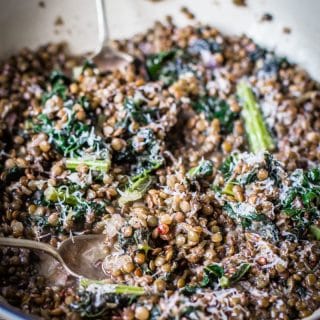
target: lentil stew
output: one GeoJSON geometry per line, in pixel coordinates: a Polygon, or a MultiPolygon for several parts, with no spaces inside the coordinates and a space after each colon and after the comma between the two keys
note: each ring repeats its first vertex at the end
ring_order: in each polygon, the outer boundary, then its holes
{"type": "Polygon", "coordinates": [[[49,44],[34,51],[24,50],[0,64],[0,236],[35,239],[49,243],[56,248],[62,240],[77,234],[105,233],[105,249],[102,253],[102,267],[106,275],[106,281],[94,282],[82,279],[79,284],[60,272],[54,280],[41,272],[43,261],[36,253],[24,249],[0,248],[0,293],[8,302],[44,319],[79,319],[86,318],[109,319],[299,319],[308,316],[320,307],[320,224],[319,220],[320,206],[320,87],[302,68],[262,48],[245,36],[225,36],[212,26],[200,25],[177,28],[169,17],[166,23],[156,23],[153,28],[128,40],[114,42],[117,48],[134,56],[135,60],[126,70],[103,74],[90,62],[68,54],[65,44],[49,44]]]}

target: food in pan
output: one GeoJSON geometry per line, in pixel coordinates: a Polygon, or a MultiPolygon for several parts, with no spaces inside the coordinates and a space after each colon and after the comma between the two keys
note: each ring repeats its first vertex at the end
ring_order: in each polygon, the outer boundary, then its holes
{"type": "Polygon", "coordinates": [[[291,319],[307,317],[320,306],[319,255],[320,225],[319,221],[320,197],[320,97],[319,84],[311,79],[305,71],[281,57],[260,47],[247,37],[224,36],[215,28],[203,25],[177,28],[170,19],[164,24],[158,23],[151,29],[126,41],[114,42],[118,48],[134,56],[135,60],[126,70],[103,74],[89,61],[69,55],[64,45],[50,44],[35,51],[25,50],[1,63],[0,74],[1,192],[1,236],[35,239],[57,246],[65,239],[80,234],[105,233],[105,250],[102,265],[107,280],[96,282],[84,279],[71,283],[64,277],[52,281],[39,269],[41,264],[35,252],[2,247],[0,254],[0,293],[8,301],[26,312],[39,315],[45,319],[78,319],[88,317],[102,319],[291,319]]]}

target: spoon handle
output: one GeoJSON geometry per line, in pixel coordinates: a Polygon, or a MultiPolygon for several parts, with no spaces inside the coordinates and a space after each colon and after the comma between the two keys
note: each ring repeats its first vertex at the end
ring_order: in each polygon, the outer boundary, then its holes
{"type": "Polygon", "coordinates": [[[58,251],[54,248],[48,244],[36,241],[23,239],[0,237],[0,246],[11,247],[23,248],[30,249],[34,249],[43,251],[49,254],[55,258],[57,260],[64,265],[64,263],[58,251]]]}
{"type": "Polygon", "coordinates": [[[98,52],[100,52],[103,47],[107,47],[109,44],[109,30],[107,22],[107,12],[106,7],[105,0],[96,0],[96,5],[98,24],[98,29],[99,45],[98,52]]]}

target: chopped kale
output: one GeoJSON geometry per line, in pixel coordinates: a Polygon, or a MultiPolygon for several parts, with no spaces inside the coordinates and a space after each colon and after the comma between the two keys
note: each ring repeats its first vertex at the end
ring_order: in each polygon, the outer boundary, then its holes
{"type": "Polygon", "coordinates": [[[265,160],[266,164],[266,169],[268,172],[268,177],[272,180],[274,181],[275,185],[279,187],[281,183],[280,175],[281,167],[280,162],[274,159],[274,158],[271,153],[266,152],[264,155],[265,160]]]}
{"type": "Polygon", "coordinates": [[[146,65],[147,69],[149,75],[152,80],[158,80],[159,78],[160,73],[164,66],[167,62],[175,57],[176,52],[175,50],[172,50],[168,51],[162,52],[155,54],[153,54],[147,57],[146,61],[146,65]]]}
{"type": "Polygon", "coordinates": [[[68,86],[70,82],[70,79],[60,72],[55,70],[56,71],[53,71],[50,77],[51,91],[47,93],[45,93],[42,97],[42,104],[43,104],[52,97],[56,95],[63,99],[64,101],[67,98],[68,86]]]}
{"type": "Polygon", "coordinates": [[[146,62],[147,70],[151,80],[161,80],[165,85],[169,86],[178,79],[181,74],[191,71],[189,64],[191,57],[186,51],[177,49],[148,56],[146,62]]]}
{"type": "Polygon", "coordinates": [[[234,169],[238,161],[238,155],[235,153],[227,157],[220,167],[220,170],[223,175],[224,179],[227,180],[232,176],[234,169]]]}
{"type": "Polygon", "coordinates": [[[298,169],[293,172],[289,178],[291,182],[291,187],[284,189],[281,202],[282,210],[288,215],[289,215],[294,223],[295,229],[299,236],[300,237],[306,233],[308,229],[320,216],[320,168],[315,168],[305,171],[298,169]]]}
{"type": "Polygon", "coordinates": [[[126,250],[130,247],[132,246],[136,246],[137,250],[141,250],[145,252],[147,254],[150,249],[154,246],[153,241],[151,237],[151,233],[150,230],[143,228],[139,228],[141,229],[134,229],[133,234],[131,237],[126,237],[121,233],[118,234],[118,242],[121,248],[121,249],[126,250]]]}
{"type": "Polygon", "coordinates": [[[253,221],[263,221],[265,220],[265,216],[256,212],[255,208],[245,204],[236,202],[227,202],[223,207],[224,210],[228,215],[230,217],[234,220],[239,224],[246,228],[250,227],[253,221]]]}
{"type": "Polygon", "coordinates": [[[197,311],[201,308],[198,306],[189,306],[182,309],[180,314],[178,315],[181,317],[185,319],[199,319],[199,316],[197,311]]]}
{"type": "MultiPolygon", "coordinates": [[[[87,214],[90,213],[100,216],[105,213],[106,202],[104,201],[99,202],[86,200],[85,196],[86,192],[86,188],[80,188],[80,186],[76,184],[71,184],[67,185],[63,185],[56,187],[48,186],[41,198],[35,201],[35,203],[43,205],[52,209],[55,208],[61,214],[58,223],[54,227],[60,230],[64,227],[64,223],[69,219],[77,223],[83,223],[87,214]]],[[[49,224],[46,216],[41,216],[33,215],[32,219],[38,226],[47,227],[49,224]]]]}
{"type": "Polygon", "coordinates": [[[87,112],[90,111],[90,103],[87,97],[86,96],[82,96],[76,100],[76,103],[79,103],[87,112]]]}
{"type": "Polygon", "coordinates": [[[114,155],[115,161],[122,163],[128,163],[132,164],[134,176],[132,180],[138,179],[141,177],[149,174],[163,165],[165,161],[161,148],[161,143],[156,137],[154,133],[151,129],[147,128],[142,128],[132,137],[128,140],[127,147],[114,155]]]}
{"type": "Polygon", "coordinates": [[[145,151],[137,153],[136,157],[137,161],[136,172],[138,174],[142,174],[149,173],[157,169],[163,165],[165,160],[162,154],[160,144],[152,130],[148,129],[142,129],[137,133],[137,137],[143,139],[143,142],[139,147],[135,145],[135,142],[132,144],[136,151],[142,146],[145,151]]]}
{"type": "Polygon", "coordinates": [[[238,224],[241,224],[243,228],[248,230],[259,234],[263,238],[276,243],[279,239],[279,231],[276,226],[268,217],[263,214],[257,212],[254,207],[243,203],[231,202],[231,201],[224,204],[223,209],[227,214],[231,218],[238,224]]]}
{"type": "Polygon", "coordinates": [[[198,289],[205,288],[215,288],[217,282],[221,288],[227,288],[233,285],[241,280],[247,273],[250,270],[251,266],[249,263],[242,263],[232,275],[227,275],[223,267],[217,264],[212,264],[204,267],[203,272],[204,273],[203,278],[200,284],[196,285],[188,285],[183,288],[182,292],[186,295],[191,295],[197,292],[198,289]]]}
{"type": "Polygon", "coordinates": [[[81,75],[83,75],[85,70],[88,69],[95,69],[96,67],[96,65],[90,60],[86,59],[83,64],[82,66],[78,66],[73,68],[73,78],[76,79],[81,75]]]}
{"type": "Polygon", "coordinates": [[[61,129],[57,129],[56,126],[55,121],[50,119],[44,114],[40,115],[38,119],[39,121],[34,127],[35,132],[45,132],[49,137],[49,139],[58,152],[67,157],[80,157],[83,155],[83,151],[90,148],[94,152],[98,151],[103,151],[109,156],[106,147],[101,138],[94,133],[94,128],[76,119],[75,114],[70,110],[69,120],[61,129]]]}
{"type": "Polygon", "coordinates": [[[198,166],[190,169],[187,174],[187,177],[192,180],[197,179],[204,178],[212,175],[213,173],[213,162],[209,160],[201,160],[201,161],[198,166]]]}
{"type": "Polygon", "coordinates": [[[192,104],[193,109],[198,113],[204,113],[205,117],[208,121],[212,121],[214,119],[218,119],[220,123],[221,131],[224,133],[228,133],[232,132],[233,128],[233,123],[238,117],[237,113],[232,112],[228,103],[224,100],[220,99],[216,97],[206,96],[201,97],[192,104]]]}
{"type": "Polygon", "coordinates": [[[151,185],[153,182],[153,178],[149,174],[145,174],[138,177],[139,178],[134,177],[129,183],[129,186],[123,191],[119,191],[121,195],[121,196],[118,201],[120,206],[123,206],[128,203],[136,200],[141,199],[147,190],[151,185]]]}
{"type": "Polygon", "coordinates": [[[125,119],[118,125],[121,127],[128,129],[129,126],[133,121],[138,123],[140,125],[144,125],[148,124],[152,122],[155,115],[155,110],[147,109],[148,108],[143,108],[143,100],[128,98],[127,98],[124,103],[124,108],[126,111],[126,115],[125,119]]]}
{"type": "Polygon", "coordinates": [[[239,266],[239,267],[236,271],[236,272],[232,274],[230,278],[229,278],[231,283],[234,283],[240,281],[250,269],[251,267],[252,266],[248,263],[244,263],[239,266]]]}
{"type": "Polygon", "coordinates": [[[224,277],[224,268],[216,264],[212,264],[207,266],[203,268],[204,274],[203,279],[200,285],[202,287],[204,287],[213,286],[214,282],[216,282],[217,279],[222,279],[220,278],[224,277]]]}
{"type": "Polygon", "coordinates": [[[81,279],[80,283],[80,287],[77,300],[70,305],[71,309],[79,313],[82,317],[89,318],[104,318],[110,316],[114,310],[120,306],[124,307],[128,306],[134,302],[138,296],[143,295],[145,292],[142,287],[129,286],[125,285],[109,284],[102,281],[92,281],[85,279],[81,279]]]}
{"type": "Polygon", "coordinates": [[[81,72],[82,73],[87,69],[95,69],[96,67],[95,63],[93,61],[86,59],[83,64],[81,72]]]}
{"type": "Polygon", "coordinates": [[[315,225],[311,225],[309,229],[311,234],[317,239],[315,240],[319,240],[320,242],[320,227],[319,227],[315,225]]]}

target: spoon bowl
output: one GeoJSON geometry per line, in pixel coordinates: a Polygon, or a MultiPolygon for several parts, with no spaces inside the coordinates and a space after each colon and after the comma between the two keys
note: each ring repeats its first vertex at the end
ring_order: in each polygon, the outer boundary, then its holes
{"type": "Polygon", "coordinates": [[[109,31],[107,21],[107,12],[105,2],[105,0],[96,0],[97,17],[98,21],[98,27],[99,45],[94,56],[90,59],[98,68],[102,72],[110,71],[118,69],[124,69],[129,63],[133,62],[133,57],[128,54],[119,51],[113,48],[110,41],[109,35],[109,31]]]}
{"type": "Polygon", "coordinates": [[[100,280],[106,278],[102,268],[102,264],[103,260],[106,255],[104,241],[106,235],[81,235],[66,239],[60,245],[57,250],[48,244],[31,240],[11,238],[0,237],[0,246],[13,247],[40,250],[49,254],[59,261],[66,271],[69,274],[78,278],[83,277],[92,280],[100,280]]]}

